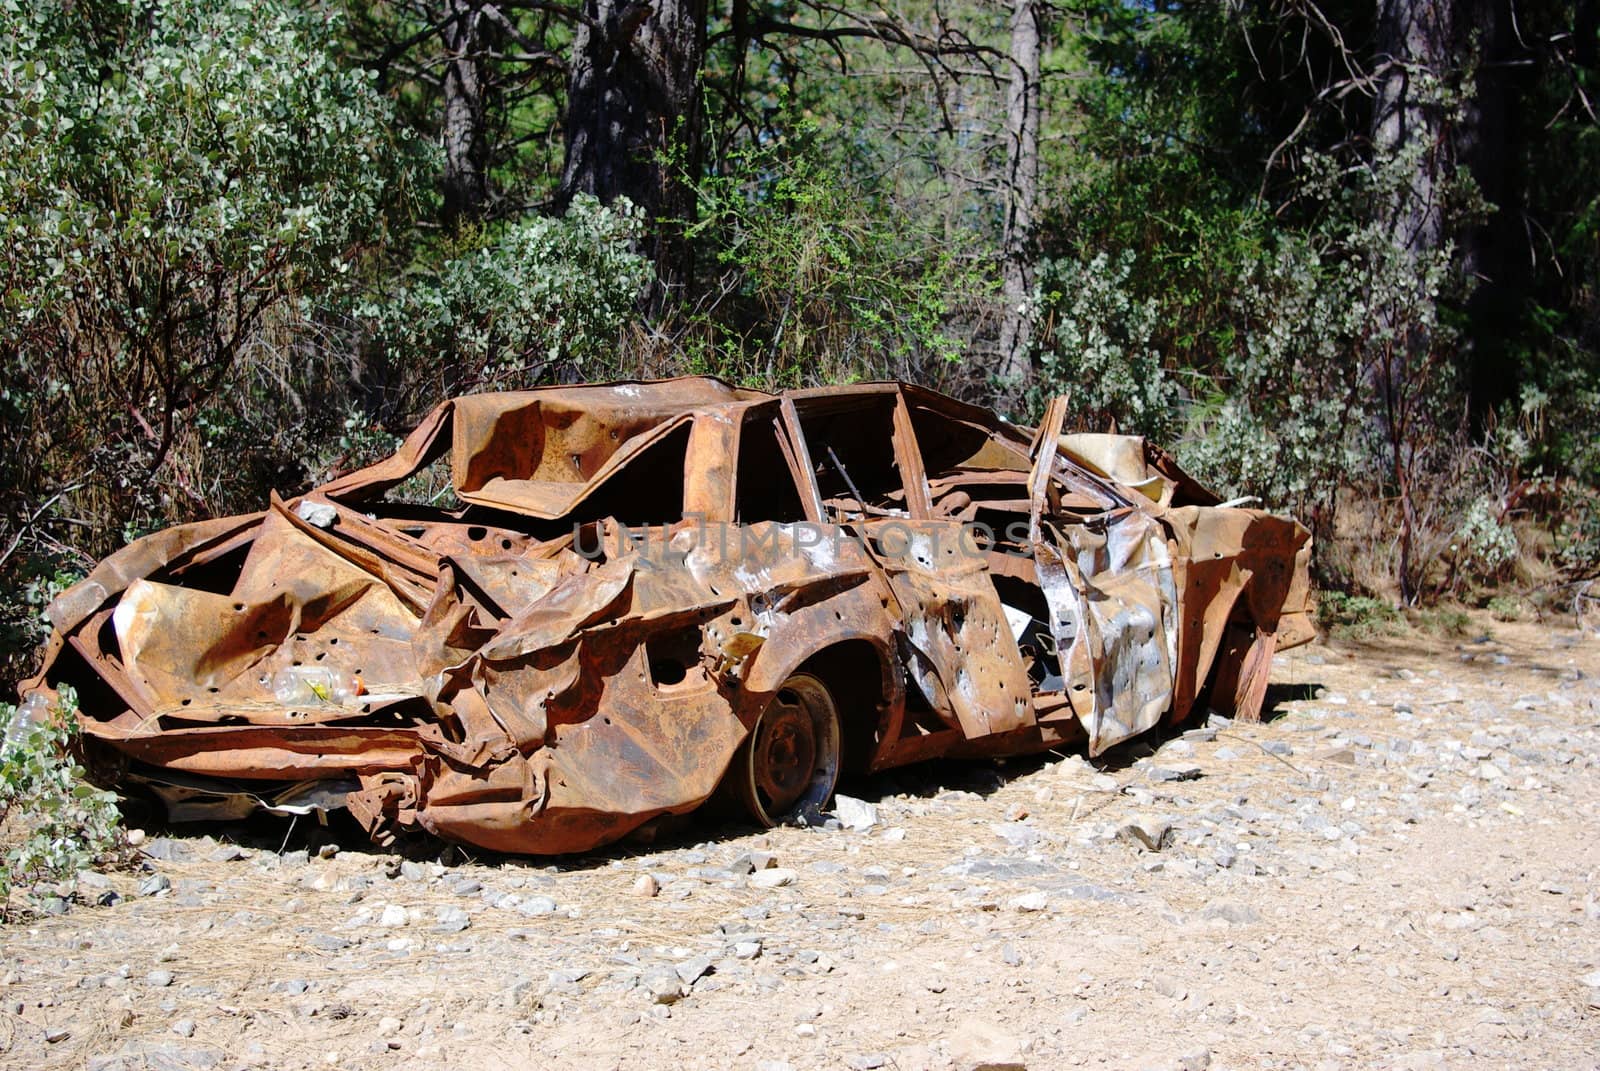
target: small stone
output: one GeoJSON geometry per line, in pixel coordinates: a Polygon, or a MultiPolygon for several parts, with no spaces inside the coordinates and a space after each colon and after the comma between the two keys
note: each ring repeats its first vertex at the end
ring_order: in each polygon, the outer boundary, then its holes
{"type": "Polygon", "coordinates": [[[846,1065],[854,1071],[874,1071],[887,1065],[890,1059],[883,1053],[865,1053],[850,1056],[846,1058],[846,1065]]]}
{"type": "Polygon", "coordinates": [[[701,955],[682,962],[676,965],[675,972],[685,986],[691,986],[710,970],[713,962],[713,957],[709,955],[701,955]]]}
{"type": "Polygon", "coordinates": [[[654,1004],[669,1005],[675,1003],[686,995],[687,991],[682,981],[674,970],[666,968],[658,968],[647,972],[640,978],[640,984],[648,992],[654,1004]]]}
{"type": "Polygon", "coordinates": [[[1008,903],[1011,908],[1019,912],[1028,913],[1038,912],[1046,910],[1049,902],[1045,893],[1041,891],[1035,891],[1012,898],[1008,903]]]}
{"type": "Polygon", "coordinates": [[[399,1018],[388,1016],[380,1019],[377,1030],[378,1037],[386,1038],[400,1031],[404,1023],[399,1018]]]}
{"type": "Polygon", "coordinates": [[[230,862],[242,860],[248,858],[249,854],[246,850],[237,845],[231,844],[226,844],[218,847],[207,856],[208,861],[215,862],[230,862]]]}
{"type": "Polygon", "coordinates": [[[185,1018],[178,1020],[172,1024],[171,1031],[185,1038],[193,1037],[197,1029],[197,1023],[192,1019],[185,1018]]]}
{"type": "Polygon", "coordinates": [[[1201,918],[1209,920],[1219,920],[1231,925],[1249,925],[1260,921],[1260,914],[1250,905],[1228,901],[1213,901],[1205,906],[1200,913],[1201,918]]]}
{"type": "Polygon", "coordinates": [[[1261,743],[1261,748],[1269,754],[1284,757],[1288,757],[1294,755],[1294,749],[1290,744],[1284,741],[1269,740],[1261,743]]]}
{"type": "Polygon", "coordinates": [[[302,500],[296,509],[296,516],[315,527],[325,529],[331,528],[338,521],[338,513],[336,508],[328,503],[309,500],[302,500]]]}
{"type": "Polygon", "coordinates": [[[1211,1051],[1204,1047],[1197,1047],[1184,1053],[1178,1057],[1174,1066],[1177,1071],[1205,1071],[1211,1064],[1211,1051]]]}
{"type": "Polygon", "coordinates": [[[733,947],[735,959],[746,960],[757,958],[762,953],[762,943],[758,941],[741,941],[735,943],[733,947]]]}
{"type": "Polygon", "coordinates": [[[396,904],[389,904],[384,908],[379,920],[379,926],[386,928],[393,928],[405,926],[408,921],[408,916],[404,907],[396,904]]]}
{"type": "Polygon", "coordinates": [[[136,848],[142,846],[148,837],[145,830],[138,828],[128,829],[126,836],[126,841],[128,846],[136,848]]]}
{"type": "Polygon", "coordinates": [[[336,857],[339,852],[339,845],[332,843],[328,843],[320,846],[317,851],[317,858],[324,860],[330,860],[336,857]]]}
{"type": "Polygon", "coordinates": [[[841,794],[836,794],[833,813],[843,827],[855,832],[865,832],[878,824],[878,815],[876,806],[865,801],[841,794]]]}
{"type": "Polygon", "coordinates": [[[44,1037],[47,1043],[54,1044],[64,1041],[71,1037],[71,1032],[63,1028],[50,1028],[45,1031],[44,1037]]]}
{"type": "Polygon", "coordinates": [[[1198,764],[1190,763],[1179,763],[1163,766],[1153,765],[1146,767],[1146,775],[1150,780],[1160,782],[1174,782],[1198,779],[1202,773],[1202,769],[1198,764]]]}
{"type": "Polygon", "coordinates": [[[634,881],[631,888],[633,895],[643,898],[651,898],[657,896],[660,891],[660,884],[652,874],[641,874],[634,881]]]}
{"type": "Polygon", "coordinates": [[[748,880],[752,886],[759,888],[773,888],[791,885],[796,881],[798,876],[796,871],[789,868],[776,867],[754,872],[748,880]]]}
{"type": "Polygon", "coordinates": [[[171,889],[171,881],[166,875],[157,873],[143,879],[138,888],[138,894],[143,897],[156,896],[171,889]]]}
{"type": "Polygon", "coordinates": [[[1123,825],[1117,830],[1118,838],[1151,851],[1160,851],[1171,841],[1172,829],[1170,821],[1164,817],[1144,815],[1136,817],[1123,825]]]}
{"type": "Polygon", "coordinates": [[[173,972],[163,969],[149,971],[145,979],[151,986],[163,988],[171,986],[174,981],[173,972]]]}
{"type": "Polygon", "coordinates": [[[956,1071],[1026,1071],[1023,1042],[998,1026],[987,1021],[969,1018],[961,1021],[952,1032],[948,1044],[948,1052],[956,1071]]]}
{"type": "Polygon", "coordinates": [[[551,915],[557,910],[557,902],[551,898],[543,896],[536,896],[523,901],[517,906],[517,910],[524,915],[534,916],[551,915]]]}

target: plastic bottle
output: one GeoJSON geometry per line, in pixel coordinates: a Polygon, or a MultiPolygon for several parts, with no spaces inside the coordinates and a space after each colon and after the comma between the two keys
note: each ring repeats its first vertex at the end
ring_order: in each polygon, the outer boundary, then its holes
{"type": "Polygon", "coordinates": [[[353,700],[359,693],[359,687],[355,677],[346,671],[330,667],[301,665],[282,668],[271,677],[271,689],[277,701],[285,705],[325,703],[344,705],[353,700]]]}

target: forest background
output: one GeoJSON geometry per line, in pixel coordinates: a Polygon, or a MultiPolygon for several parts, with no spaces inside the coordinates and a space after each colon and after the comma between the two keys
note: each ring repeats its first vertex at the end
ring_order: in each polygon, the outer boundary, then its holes
{"type": "Polygon", "coordinates": [[[48,599],[123,541],[179,521],[245,511],[376,458],[444,395],[562,382],[704,373],[767,389],[890,377],[919,382],[1032,422],[1052,393],[1071,392],[1075,427],[1152,435],[1224,495],[1252,494],[1313,528],[1325,623],[1354,628],[1475,603],[1508,618],[1582,608],[1600,569],[1600,11],[1595,0],[1224,0],[904,0],[892,8],[806,0],[0,0],[0,432],[0,678],[27,671],[48,599]]]}

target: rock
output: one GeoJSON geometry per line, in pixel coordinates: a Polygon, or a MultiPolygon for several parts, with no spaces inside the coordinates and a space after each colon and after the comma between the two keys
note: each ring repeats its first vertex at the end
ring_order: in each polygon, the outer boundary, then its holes
{"type": "Polygon", "coordinates": [[[465,909],[458,907],[441,907],[436,912],[436,924],[434,928],[435,932],[448,933],[455,933],[465,931],[470,925],[470,918],[465,909]]]}
{"type": "Polygon", "coordinates": [[[45,1031],[44,1036],[45,1041],[50,1044],[56,1044],[66,1040],[71,1037],[71,1033],[67,1029],[56,1027],[58,1028],[49,1028],[45,1031]]]}
{"type": "Polygon", "coordinates": [[[887,1054],[874,1052],[855,1055],[846,1058],[845,1064],[854,1071],[874,1071],[887,1065],[889,1061],[887,1054]]]}
{"type": "Polygon", "coordinates": [[[687,994],[687,989],[674,969],[659,967],[646,972],[640,979],[640,985],[649,995],[654,1004],[669,1005],[675,1003],[687,994]]]}
{"type": "Polygon", "coordinates": [[[173,1023],[171,1028],[172,1032],[177,1034],[182,1037],[189,1038],[193,1036],[197,1029],[197,1023],[192,1019],[185,1018],[180,1019],[173,1023]]]}
{"type": "Polygon", "coordinates": [[[1284,741],[1270,740],[1259,743],[1261,748],[1269,754],[1284,757],[1288,757],[1294,755],[1294,748],[1288,743],[1284,741]]]}
{"type": "Polygon", "coordinates": [[[532,916],[550,915],[556,912],[558,904],[552,898],[543,896],[535,896],[523,901],[517,905],[517,911],[525,915],[532,916]]]}
{"type": "Polygon", "coordinates": [[[736,959],[747,960],[757,958],[762,952],[762,942],[758,940],[737,941],[732,948],[736,959]]]}
{"type": "Polygon", "coordinates": [[[1172,828],[1169,819],[1157,816],[1144,815],[1138,816],[1119,827],[1116,834],[1118,838],[1151,851],[1160,851],[1172,840],[1172,828]]]}
{"type": "Polygon", "coordinates": [[[175,977],[171,971],[163,969],[149,971],[145,980],[152,986],[162,988],[172,986],[175,977]]]}
{"type": "Polygon", "coordinates": [[[1173,782],[1197,779],[1202,775],[1202,768],[1196,763],[1176,763],[1164,766],[1150,765],[1145,768],[1146,775],[1150,780],[1160,782],[1173,782]]]}
{"type": "Polygon", "coordinates": [[[138,888],[138,895],[143,897],[156,896],[171,889],[171,881],[166,875],[157,873],[143,879],[138,888]]]}
{"type": "Polygon", "coordinates": [[[631,887],[632,895],[643,898],[653,898],[660,892],[660,885],[653,875],[647,874],[641,874],[636,878],[631,887]]]}
{"type": "Polygon", "coordinates": [[[1176,1071],[1206,1071],[1210,1066],[1212,1057],[1210,1050],[1204,1047],[1196,1047],[1180,1055],[1173,1065],[1176,1071]]]}
{"type": "Polygon", "coordinates": [[[213,862],[230,862],[242,860],[249,857],[248,851],[234,844],[226,844],[218,847],[208,854],[207,860],[213,862]]]}
{"type": "Polygon", "coordinates": [[[332,528],[338,519],[337,509],[329,503],[306,500],[302,500],[296,509],[296,516],[315,527],[325,529],[332,528]]]}
{"type": "Polygon", "coordinates": [[[404,1024],[398,1017],[387,1016],[380,1019],[377,1030],[378,1038],[387,1038],[399,1032],[404,1024]]]}
{"type": "Polygon", "coordinates": [[[395,928],[405,926],[409,920],[405,908],[396,904],[389,904],[383,910],[378,923],[382,928],[395,928]]]}
{"type": "Polygon", "coordinates": [[[796,871],[789,868],[776,867],[754,872],[748,879],[751,886],[759,888],[773,888],[791,885],[796,881],[798,876],[796,871]]]}
{"type": "Polygon", "coordinates": [[[712,955],[702,955],[680,962],[674,969],[676,974],[685,986],[692,986],[712,968],[713,959],[712,955]]]}
{"type": "Polygon", "coordinates": [[[956,1071],[1026,1071],[1023,1042],[997,1025],[983,1020],[968,1018],[957,1024],[948,1041],[947,1050],[956,1071]]]}
{"type": "Polygon", "coordinates": [[[865,832],[878,824],[878,815],[876,806],[865,801],[837,793],[834,799],[834,809],[833,813],[843,827],[856,832],[865,832]]]}
{"type": "Polygon", "coordinates": [[[1012,848],[1024,851],[1034,848],[1041,839],[1040,833],[1030,825],[1022,822],[991,823],[991,830],[1012,848]]]}
{"type": "Polygon", "coordinates": [[[1045,893],[1041,891],[1035,891],[1012,898],[1007,905],[1018,912],[1028,913],[1046,911],[1049,902],[1045,893]]]}
{"type": "Polygon", "coordinates": [[[1260,921],[1260,915],[1254,908],[1242,903],[1218,900],[1208,903],[1199,913],[1200,918],[1208,920],[1219,920],[1231,925],[1250,925],[1260,921]]]}

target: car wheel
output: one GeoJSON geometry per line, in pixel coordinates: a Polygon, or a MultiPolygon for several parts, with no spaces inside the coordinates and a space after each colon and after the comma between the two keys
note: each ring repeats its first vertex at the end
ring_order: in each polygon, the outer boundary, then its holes
{"type": "Polygon", "coordinates": [[[805,672],[791,675],[775,693],[757,721],[736,758],[733,772],[741,801],[753,819],[769,828],[795,817],[809,817],[821,811],[832,796],[840,771],[841,731],[837,706],[823,680],[805,672]]]}

